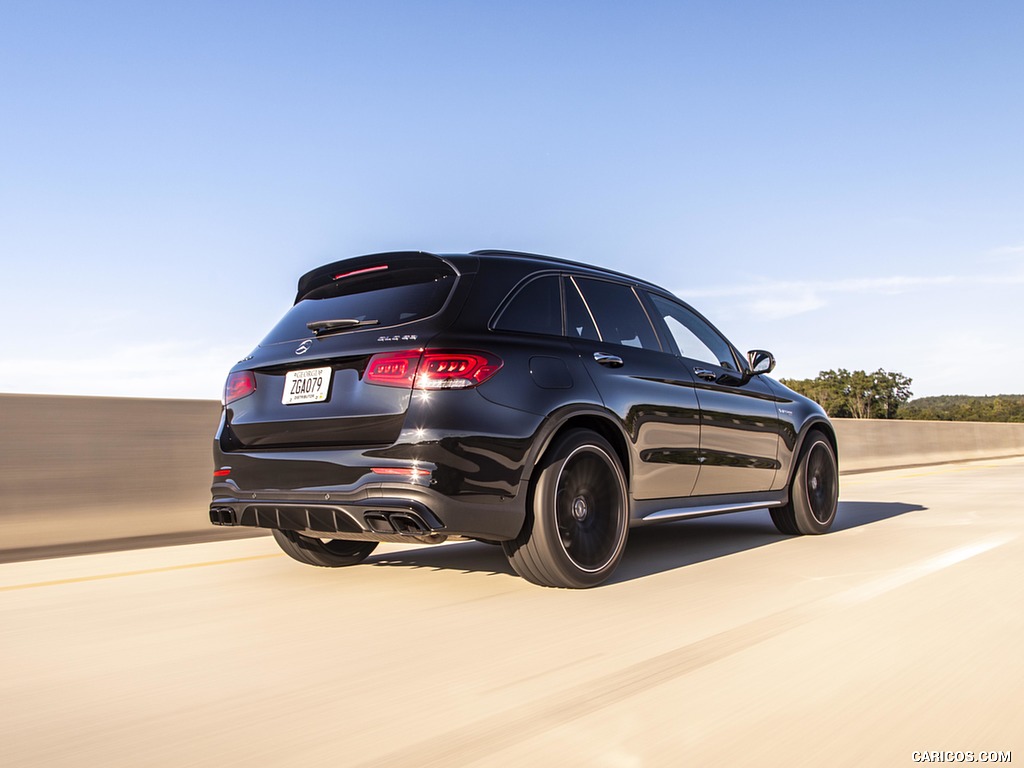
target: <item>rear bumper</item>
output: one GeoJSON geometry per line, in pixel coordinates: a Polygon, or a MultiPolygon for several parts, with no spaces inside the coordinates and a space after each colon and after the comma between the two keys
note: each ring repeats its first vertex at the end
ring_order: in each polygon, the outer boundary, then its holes
{"type": "Polygon", "coordinates": [[[379,537],[387,539],[410,537],[428,540],[446,538],[449,534],[446,527],[423,504],[397,499],[384,499],[335,505],[260,501],[221,500],[210,505],[210,522],[222,526],[243,526],[313,533],[328,537],[379,537]]]}
{"type": "Polygon", "coordinates": [[[410,409],[410,424],[433,423],[433,428],[405,428],[393,444],[361,447],[307,446],[256,447],[239,445],[230,437],[225,414],[213,446],[215,478],[212,488],[211,523],[319,533],[338,538],[432,537],[457,536],[495,540],[515,539],[525,522],[526,463],[543,417],[488,403],[476,391],[431,393],[450,397],[421,398],[410,409]],[[487,423],[491,429],[482,433],[480,423],[487,423]]]}
{"type": "Polygon", "coordinates": [[[380,485],[351,493],[324,493],[267,491],[228,494],[216,486],[209,512],[211,524],[223,526],[242,526],[295,531],[323,537],[391,541],[414,539],[431,542],[456,537],[508,540],[518,536],[524,522],[525,512],[519,500],[512,498],[487,503],[454,499],[425,488],[380,485]]]}

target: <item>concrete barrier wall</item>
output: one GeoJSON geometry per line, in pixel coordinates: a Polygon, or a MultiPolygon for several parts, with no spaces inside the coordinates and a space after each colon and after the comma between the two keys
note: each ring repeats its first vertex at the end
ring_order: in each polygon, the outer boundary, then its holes
{"type": "MultiPolygon", "coordinates": [[[[206,538],[239,534],[237,529],[219,529],[209,525],[208,509],[212,462],[212,441],[221,408],[216,401],[199,401],[20,395],[0,395],[0,550],[59,547],[77,543],[156,536],[190,535],[206,538]]],[[[1024,424],[1001,424],[836,420],[842,472],[1024,454],[1024,424]]]]}
{"type": "Polygon", "coordinates": [[[212,440],[219,420],[220,402],[202,401],[21,395],[0,395],[0,550],[61,545],[77,542],[214,531],[208,518],[209,489],[212,473],[212,440]]]}
{"type": "Polygon", "coordinates": [[[834,423],[839,443],[841,473],[846,473],[956,461],[1024,455],[1024,424],[965,422],[835,419],[834,423]]]}

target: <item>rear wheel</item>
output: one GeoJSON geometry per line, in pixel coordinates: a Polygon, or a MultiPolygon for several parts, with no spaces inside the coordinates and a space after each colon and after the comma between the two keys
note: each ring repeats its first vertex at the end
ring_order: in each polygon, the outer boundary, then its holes
{"type": "Polygon", "coordinates": [[[378,542],[368,541],[354,541],[335,539],[321,539],[304,536],[292,531],[273,529],[272,533],[279,546],[287,555],[300,562],[311,565],[323,567],[342,567],[362,562],[376,547],[378,542]]]}
{"type": "Polygon", "coordinates": [[[801,457],[790,488],[790,499],[788,504],[771,510],[771,517],[779,531],[786,534],[821,534],[829,530],[834,522],[838,504],[838,470],[835,454],[829,441],[819,432],[814,432],[808,438],[801,453],[801,457]]]}
{"type": "Polygon", "coordinates": [[[606,580],[614,570],[622,556],[628,532],[628,503],[624,473],[613,448],[602,436],[588,430],[572,430],[558,437],[546,453],[532,491],[531,514],[523,531],[515,540],[503,543],[504,550],[514,570],[525,579],[543,586],[581,588],[596,586],[606,580]]]}

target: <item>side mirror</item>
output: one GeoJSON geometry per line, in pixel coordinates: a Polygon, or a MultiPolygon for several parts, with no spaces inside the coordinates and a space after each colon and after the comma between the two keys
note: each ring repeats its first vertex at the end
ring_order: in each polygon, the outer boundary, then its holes
{"type": "Polygon", "coordinates": [[[757,375],[770,373],[774,369],[776,362],[774,357],[770,352],[763,350],[750,350],[747,355],[750,367],[751,373],[757,375]]]}

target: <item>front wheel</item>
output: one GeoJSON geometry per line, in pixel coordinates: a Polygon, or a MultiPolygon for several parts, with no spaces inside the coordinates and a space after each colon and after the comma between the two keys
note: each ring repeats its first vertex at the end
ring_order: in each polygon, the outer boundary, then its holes
{"type": "Polygon", "coordinates": [[[503,543],[504,550],[514,570],[525,579],[542,586],[580,588],[596,586],[608,578],[620,561],[627,539],[629,510],[625,478],[622,467],[612,446],[602,436],[588,430],[570,430],[556,439],[545,455],[532,491],[531,515],[517,539],[503,543]]]}
{"type": "Polygon", "coordinates": [[[801,453],[801,457],[791,485],[789,504],[771,510],[771,518],[780,532],[792,535],[799,534],[821,534],[829,530],[834,522],[838,504],[838,468],[834,450],[828,440],[818,431],[809,436],[801,453]]]}
{"type": "Polygon", "coordinates": [[[301,535],[293,531],[272,529],[272,533],[280,548],[290,557],[305,564],[323,567],[342,567],[362,562],[376,547],[378,542],[368,541],[355,541],[335,539],[320,539],[301,535]]]}

